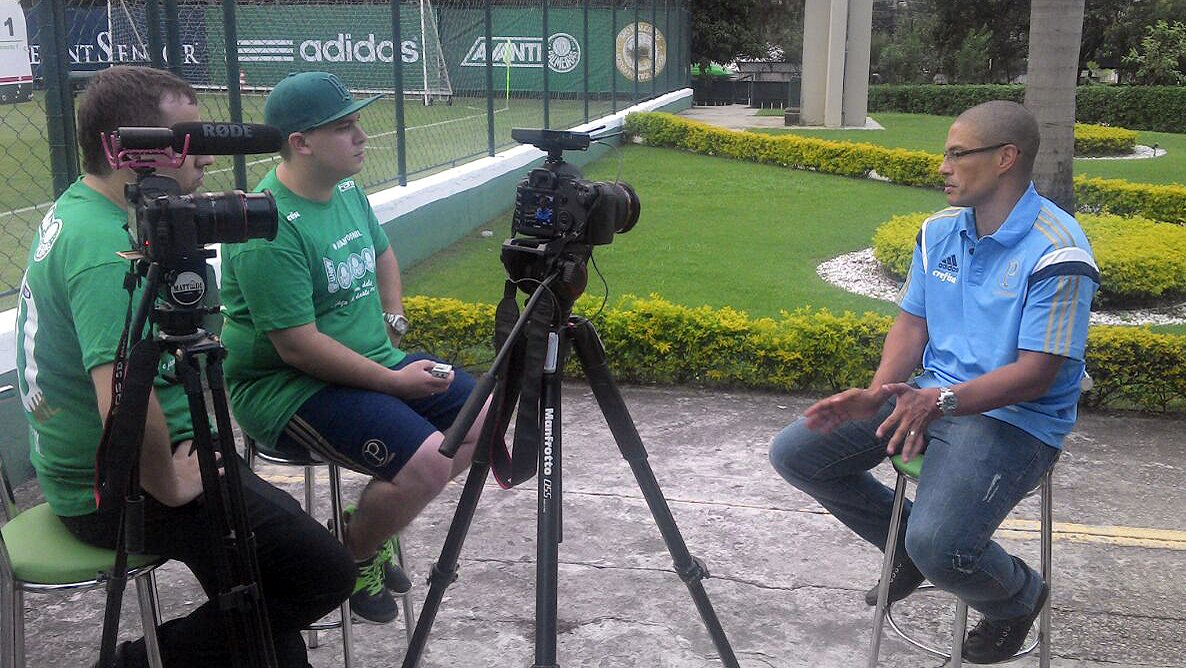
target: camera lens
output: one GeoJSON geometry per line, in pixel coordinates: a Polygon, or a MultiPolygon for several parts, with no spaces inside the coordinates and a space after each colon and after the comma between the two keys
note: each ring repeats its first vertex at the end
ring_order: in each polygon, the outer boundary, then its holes
{"type": "Polygon", "coordinates": [[[269,192],[259,193],[246,193],[240,190],[234,190],[221,193],[204,193],[191,195],[195,207],[194,220],[199,232],[199,243],[241,243],[254,238],[274,239],[278,229],[278,214],[274,199],[269,192]]]}
{"type": "Polygon", "coordinates": [[[640,217],[640,201],[636,193],[631,186],[624,182],[606,183],[605,194],[609,196],[616,201],[618,215],[615,224],[615,232],[620,233],[626,233],[634,227],[640,217]]]}

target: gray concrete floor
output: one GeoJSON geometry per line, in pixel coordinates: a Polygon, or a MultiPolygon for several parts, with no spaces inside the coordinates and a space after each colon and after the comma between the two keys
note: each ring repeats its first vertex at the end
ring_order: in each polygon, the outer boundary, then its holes
{"type": "MultiPolygon", "coordinates": [[[[650,455],[650,463],[691,552],[704,560],[713,576],[704,585],[743,667],[864,666],[872,614],[861,598],[878,577],[879,552],[855,538],[809,498],[785,484],[769,466],[766,450],[773,435],[802,411],[815,397],[670,388],[627,387],[622,390],[650,455]]],[[[1056,471],[1053,606],[1054,667],[1186,666],[1186,495],[1184,419],[1090,412],[1083,416],[1056,471]]],[[[573,380],[564,393],[565,540],[560,549],[559,664],[563,666],[696,668],[721,665],[638,490],[586,385],[573,380]]],[[[535,482],[507,491],[488,483],[462,554],[459,581],[449,588],[432,633],[422,666],[529,666],[533,663],[535,482]]],[[[29,666],[89,666],[97,653],[103,606],[103,592],[29,598],[26,603],[29,666]]],[[[418,611],[427,589],[423,581],[441,546],[462,486],[456,482],[409,528],[404,539],[418,611]]],[[[390,626],[355,626],[355,667],[399,666],[406,648],[402,620],[390,626]]],[[[903,619],[940,644],[951,627],[951,599],[919,593],[901,606],[903,619]]],[[[1026,500],[1007,521],[999,537],[1007,549],[1037,563],[1036,500],[1026,500]]],[[[183,566],[171,563],[161,569],[160,590],[166,617],[183,614],[203,596],[183,566]]],[[[943,666],[891,637],[882,645],[882,666],[943,666]]],[[[326,631],[310,659],[318,667],[342,666],[340,634],[326,631]]],[[[264,466],[263,476],[300,497],[301,470],[264,466]]],[[[133,590],[128,591],[121,637],[140,634],[133,590]]],[[[319,474],[320,517],[329,512],[324,470],[319,474]]],[[[360,475],[345,475],[351,499],[365,482],[360,475]]],[[[1035,657],[1011,665],[1037,666],[1035,657]]]]}

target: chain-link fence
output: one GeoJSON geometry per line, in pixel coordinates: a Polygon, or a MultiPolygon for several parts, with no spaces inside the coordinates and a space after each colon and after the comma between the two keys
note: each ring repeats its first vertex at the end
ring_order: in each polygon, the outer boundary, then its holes
{"type": "MultiPolygon", "coordinates": [[[[371,138],[362,181],[367,188],[400,183],[494,153],[511,144],[512,127],[569,128],[689,84],[689,20],[687,0],[405,0],[393,2],[290,0],[223,1],[217,0],[111,0],[107,2],[47,0],[0,0],[8,19],[0,29],[0,60],[8,45],[25,51],[33,80],[13,84],[0,72],[0,303],[7,308],[19,284],[31,235],[58,193],[79,175],[74,135],[74,96],[85,84],[87,72],[122,63],[168,67],[196,85],[205,119],[263,122],[263,100],[274,85],[290,72],[321,70],[336,73],[356,95],[382,95],[382,99],[365,110],[363,124],[371,138]]],[[[275,163],[275,156],[222,157],[206,173],[209,188],[252,187],[275,163]]]]}

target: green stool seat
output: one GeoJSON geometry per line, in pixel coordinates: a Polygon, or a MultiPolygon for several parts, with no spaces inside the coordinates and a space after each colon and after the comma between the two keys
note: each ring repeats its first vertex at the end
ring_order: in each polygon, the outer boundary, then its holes
{"type": "Polygon", "coordinates": [[[896,471],[910,478],[917,480],[921,473],[921,469],[923,465],[924,457],[922,454],[917,454],[908,461],[904,461],[901,455],[896,455],[891,458],[892,465],[896,471]]]}
{"type": "MultiPolygon", "coordinates": [[[[83,543],[71,534],[45,502],[21,513],[1,528],[4,542],[8,547],[15,578],[23,582],[36,584],[57,585],[93,581],[101,572],[108,571],[114,562],[115,551],[94,547],[83,543]]],[[[159,563],[161,558],[149,555],[128,555],[128,568],[138,568],[159,563]]]]}

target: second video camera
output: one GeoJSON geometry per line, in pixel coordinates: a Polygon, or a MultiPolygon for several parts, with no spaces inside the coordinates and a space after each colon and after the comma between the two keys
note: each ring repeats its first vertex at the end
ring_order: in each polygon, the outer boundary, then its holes
{"type": "Polygon", "coordinates": [[[612,242],[614,234],[628,232],[637,223],[640,212],[640,201],[634,190],[625,182],[601,182],[585,180],[577,167],[563,161],[563,150],[586,150],[591,142],[588,134],[566,131],[539,129],[512,129],[512,138],[521,143],[531,144],[549,153],[543,166],[532,170],[518,185],[512,222],[512,232],[542,239],[565,239],[593,245],[602,245],[612,242]]]}

